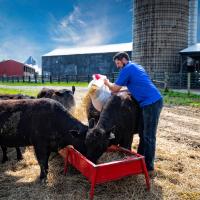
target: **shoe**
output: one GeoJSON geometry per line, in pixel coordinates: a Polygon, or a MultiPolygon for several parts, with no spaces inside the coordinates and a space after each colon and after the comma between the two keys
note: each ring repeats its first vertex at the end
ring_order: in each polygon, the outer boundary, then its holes
{"type": "Polygon", "coordinates": [[[152,179],[156,177],[157,176],[157,172],[154,170],[149,170],[148,173],[149,177],[152,179]]]}

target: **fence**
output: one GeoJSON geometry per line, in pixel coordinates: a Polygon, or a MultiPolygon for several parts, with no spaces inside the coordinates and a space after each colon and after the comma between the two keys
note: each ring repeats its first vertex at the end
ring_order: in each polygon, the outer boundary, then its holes
{"type": "MultiPolygon", "coordinates": [[[[167,89],[165,88],[172,89],[183,89],[188,87],[188,74],[190,73],[154,73],[150,74],[151,77],[156,86],[162,88],[167,89]]],[[[190,88],[193,89],[200,89],[200,73],[198,72],[194,72],[189,74],[191,75],[190,82],[190,88]]]]}
{"type": "MultiPolygon", "coordinates": [[[[87,82],[89,83],[92,79],[92,75],[64,75],[60,76],[42,75],[34,75],[32,76],[0,76],[0,82],[5,83],[3,82],[12,83],[17,83],[21,82],[26,83],[46,83],[46,82],[50,83],[54,83],[67,82],[65,83],[72,82],[87,82]]],[[[114,82],[115,78],[115,77],[114,73],[110,74],[106,74],[106,75],[110,81],[114,82]]]]}
{"type": "MultiPolygon", "coordinates": [[[[35,83],[44,83],[48,82],[49,83],[53,83],[58,82],[56,83],[64,82],[68,83],[69,82],[87,82],[89,83],[92,79],[92,75],[69,75],[55,76],[47,75],[49,76],[40,75],[36,75],[34,76],[0,76],[0,82],[9,82],[16,83],[14,82],[35,83]]],[[[188,82],[188,73],[150,73],[150,77],[157,87],[167,89],[167,88],[171,89],[175,89],[187,88],[188,82]]],[[[196,72],[190,74],[190,87],[194,89],[200,89],[200,73],[196,72]]],[[[106,75],[111,82],[115,81],[118,75],[118,73],[112,73],[110,74],[106,74],[106,75]]]]}

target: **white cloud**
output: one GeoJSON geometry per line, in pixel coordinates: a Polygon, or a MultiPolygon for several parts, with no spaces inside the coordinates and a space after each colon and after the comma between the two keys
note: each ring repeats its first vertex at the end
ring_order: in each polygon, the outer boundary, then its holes
{"type": "Polygon", "coordinates": [[[96,11],[83,11],[80,6],[75,6],[72,12],[68,15],[67,15],[59,21],[54,18],[53,19],[53,25],[51,28],[51,37],[57,44],[57,46],[64,46],[68,45],[73,46],[86,46],[102,44],[108,43],[112,38],[113,35],[111,35],[110,30],[106,16],[102,17],[97,17],[100,16],[100,10],[96,11]]]}
{"type": "Polygon", "coordinates": [[[1,41],[0,52],[0,60],[4,60],[11,59],[22,62],[26,62],[25,61],[29,56],[33,56],[39,63],[40,61],[40,53],[41,49],[39,49],[38,45],[29,41],[29,40],[23,37],[18,37],[12,36],[14,37],[9,37],[5,38],[1,41]]]}
{"type": "Polygon", "coordinates": [[[39,65],[40,65],[41,61],[41,54],[42,48],[41,50],[40,44],[31,40],[24,34],[20,35],[20,31],[19,30],[23,28],[23,25],[19,22],[13,21],[2,15],[0,15],[0,22],[1,20],[0,27],[0,62],[1,60],[5,60],[12,59],[21,62],[25,62],[28,58],[29,56],[33,56],[36,60],[39,65]]]}

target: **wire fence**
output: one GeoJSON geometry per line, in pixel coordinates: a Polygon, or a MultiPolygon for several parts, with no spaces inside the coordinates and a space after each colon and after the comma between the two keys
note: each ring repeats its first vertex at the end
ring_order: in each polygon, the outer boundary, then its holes
{"type": "MultiPolygon", "coordinates": [[[[60,76],[44,75],[35,75],[31,76],[0,76],[0,82],[5,83],[17,83],[21,82],[26,83],[56,83],[67,82],[65,83],[74,82],[78,83],[81,82],[87,82],[89,83],[92,79],[92,75],[64,75],[60,76]]],[[[187,88],[188,84],[188,73],[150,73],[150,76],[155,85],[160,88],[167,89],[180,89],[187,88]]],[[[198,72],[192,72],[194,73],[190,73],[190,87],[196,89],[200,89],[200,73],[198,72]]],[[[118,75],[118,73],[109,73],[111,74],[106,74],[107,78],[112,82],[113,82],[117,79],[118,75]]]]}
{"type": "MultiPolygon", "coordinates": [[[[48,75],[32,75],[30,76],[0,76],[0,82],[5,83],[43,83],[54,83],[67,82],[65,83],[74,82],[78,82],[76,83],[83,82],[87,82],[89,83],[92,79],[92,75],[60,75],[56,76],[48,75]]],[[[113,73],[111,74],[106,74],[106,75],[110,81],[114,82],[115,80],[115,74],[113,73]]]]}

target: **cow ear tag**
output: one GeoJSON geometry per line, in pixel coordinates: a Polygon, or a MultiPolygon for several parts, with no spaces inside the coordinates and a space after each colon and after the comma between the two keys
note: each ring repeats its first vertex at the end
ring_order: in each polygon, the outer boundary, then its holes
{"type": "Polygon", "coordinates": [[[111,131],[109,139],[115,139],[115,134],[112,132],[111,131]]]}

